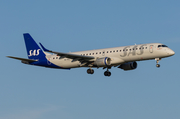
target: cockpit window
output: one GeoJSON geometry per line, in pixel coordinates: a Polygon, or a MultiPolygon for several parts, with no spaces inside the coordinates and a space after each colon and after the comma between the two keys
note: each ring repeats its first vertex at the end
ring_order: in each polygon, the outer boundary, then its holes
{"type": "Polygon", "coordinates": [[[169,46],[163,45],[161,46],[163,47],[167,47],[169,46]]]}
{"type": "Polygon", "coordinates": [[[158,49],[160,47],[167,47],[169,46],[163,45],[158,45],[158,49]]]}

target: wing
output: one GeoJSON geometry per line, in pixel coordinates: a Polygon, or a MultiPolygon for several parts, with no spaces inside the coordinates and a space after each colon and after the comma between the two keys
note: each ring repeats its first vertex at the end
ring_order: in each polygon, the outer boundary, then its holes
{"type": "Polygon", "coordinates": [[[75,54],[67,53],[57,52],[46,49],[40,42],[40,44],[44,51],[57,54],[59,56],[61,56],[61,58],[69,58],[74,60],[72,61],[89,61],[95,59],[95,57],[89,56],[84,56],[75,54]]]}
{"type": "Polygon", "coordinates": [[[30,62],[36,62],[37,60],[28,59],[24,58],[14,57],[10,56],[6,56],[9,58],[11,58],[23,61],[30,62]]]}

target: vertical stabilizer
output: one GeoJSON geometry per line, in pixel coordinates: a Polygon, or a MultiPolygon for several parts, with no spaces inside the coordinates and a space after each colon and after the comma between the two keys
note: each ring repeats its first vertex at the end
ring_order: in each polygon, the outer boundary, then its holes
{"type": "Polygon", "coordinates": [[[45,58],[45,54],[44,53],[34,40],[30,35],[29,33],[25,33],[24,35],[23,33],[24,38],[27,51],[28,58],[31,59],[41,59],[45,58]]]}

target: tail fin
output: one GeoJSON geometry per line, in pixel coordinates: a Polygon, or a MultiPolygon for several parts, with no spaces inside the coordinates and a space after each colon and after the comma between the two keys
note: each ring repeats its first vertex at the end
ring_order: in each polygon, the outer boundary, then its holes
{"type": "Polygon", "coordinates": [[[25,33],[24,35],[23,33],[24,38],[27,51],[28,57],[30,59],[40,59],[45,58],[45,54],[44,53],[34,40],[30,35],[29,33],[25,33]]]}

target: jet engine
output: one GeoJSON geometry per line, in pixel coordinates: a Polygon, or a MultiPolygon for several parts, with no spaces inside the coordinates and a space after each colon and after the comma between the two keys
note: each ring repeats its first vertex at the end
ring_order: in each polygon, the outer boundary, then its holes
{"type": "Polygon", "coordinates": [[[137,68],[137,63],[135,62],[129,62],[125,63],[119,66],[118,68],[120,68],[124,70],[132,70],[137,68]]]}
{"type": "Polygon", "coordinates": [[[94,61],[94,66],[100,67],[107,66],[111,65],[111,58],[107,57],[103,57],[105,58],[99,58],[94,61]]]}

